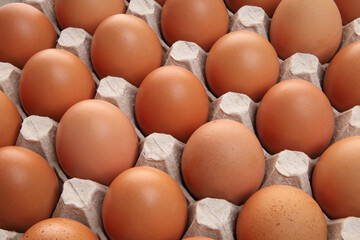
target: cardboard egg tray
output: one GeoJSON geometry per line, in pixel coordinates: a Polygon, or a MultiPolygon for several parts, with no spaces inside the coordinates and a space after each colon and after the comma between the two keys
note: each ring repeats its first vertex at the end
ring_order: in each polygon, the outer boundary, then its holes
{"type": "MultiPolygon", "coordinates": [[[[196,201],[184,187],[180,167],[181,157],[185,144],[166,134],[156,133],[144,137],[136,125],[134,110],[134,102],[138,89],[120,77],[107,77],[100,80],[93,74],[97,89],[95,98],[105,100],[119,107],[128,117],[135,127],[139,140],[139,156],[136,166],[151,166],[162,170],[175,179],[180,186],[187,200],[188,206],[188,224],[183,237],[204,236],[219,240],[235,240],[235,223],[241,207],[221,199],[206,198],[196,201]]],[[[65,217],[75,219],[90,227],[101,240],[108,239],[102,225],[101,214],[102,201],[108,187],[92,181],[74,178],[69,179],[62,170],[57,160],[55,145],[55,137],[58,123],[50,118],[37,116],[26,116],[20,104],[18,86],[21,70],[8,63],[0,63],[0,89],[7,94],[17,107],[23,120],[22,126],[16,145],[30,149],[38,153],[46,159],[56,172],[62,185],[62,193],[52,217],[65,217]]],[[[177,65],[192,71],[206,87],[204,67],[206,61],[207,53],[194,43],[179,41],[169,47],[161,38],[160,26],[161,6],[152,0],[132,0],[127,5],[127,14],[135,15],[148,23],[159,37],[163,49],[164,65],[177,65]]],[[[277,184],[285,184],[297,187],[312,196],[310,177],[317,159],[310,159],[305,153],[286,150],[275,155],[270,155],[264,150],[266,161],[266,173],[261,187],[277,184]]],[[[243,94],[229,92],[217,98],[207,89],[210,106],[209,120],[224,118],[235,120],[242,123],[254,132],[255,115],[259,104],[254,102],[247,96],[243,94]]],[[[25,0],[24,2],[32,5],[43,11],[53,24],[59,36],[56,47],[69,51],[76,55],[84,62],[91,72],[93,72],[90,56],[90,48],[92,37],[82,29],[70,28],[60,31],[54,11],[54,0],[25,0]]],[[[321,65],[316,57],[310,54],[297,53],[284,61],[280,60],[280,81],[292,78],[298,78],[306,80],[321,88],[323,76],[327,65],[321,65]]],[[[267,38],[271,21],[260,7],[245,6],[235,14],[230,13],[230,31],[247,30],[256,32],[267,38]]],[[[332,143],[349,136],[360,135],[360,105],[340,114],[334,108],[335,128],[332,143]]],[[[360,239],[360,218],[349,217],[343,219],[331,220],[327,218],[329,240],[351,240],[360,239]]],[[[343,36],[340,48],[360,39],[360,18],[343,27],[343,36]]],[[[9,240],[20,239],[23,234],[0,229],[0,239],[9,240]]],[[[2,0],[0,6],[10,2],[23,2],[2,0]]]]}

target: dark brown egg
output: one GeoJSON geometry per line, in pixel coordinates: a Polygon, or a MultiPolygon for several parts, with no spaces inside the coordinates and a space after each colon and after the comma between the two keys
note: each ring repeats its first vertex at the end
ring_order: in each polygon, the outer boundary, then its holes
{"type": "Polygon", "coordinates": [[[46,160],[36,153],[30,150],[21,147],[13,146],[1,147],[0,150],[0,228],[11,231],[24,232],[30,227],[41,220],[51,217],[59,198],[60,192],[60,186],[56,175],[54,171],[46,160]]]}
{"type": "Polygon", "coordinates": [[[345,25],[360,17],[360,1],[348,0],[334,0],[338,7],[341,15],[343,25],[345,25]]]}

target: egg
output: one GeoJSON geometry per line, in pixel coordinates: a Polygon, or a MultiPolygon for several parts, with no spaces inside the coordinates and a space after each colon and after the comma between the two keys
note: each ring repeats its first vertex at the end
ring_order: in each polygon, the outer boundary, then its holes
{"type": "Polygon", "coordinates": [[[12,101],[1,91],[0,92],[0,137],[0,147],[2,147],[11,145],[15,145],[21,126],[22,121],[17,109],[16,108],[12,101]]]}
{"type": "Polygon", "coordinates": [[[103,202],[102,213],[102,218],[105,229],[110,239],[144,240],[153,239],[180,239],[185,229],[187,221],[187,205],[186,200],[178,184],[167,174],[155,168],[142,166],[129,169],[120,174],[110,185],[103,202]]]}
{"type": "Polygon", "coordinates": [[[187,238],[183,238],[183,240],[213,240],[215,239],[204,237],[191,237],[187,238]]]}
{"type": "Polygon", "coordinates": [[[164,66],[153,71],[146,77],[140,86],[136,96],[135,105],[135,112],[136,118],[142,132],[146,135],[156,132],[169,134],[181,141],[186,142],[192,133],[203,124],[207,122],[209,114],[209,103],[205,88],[197,77],[191,72],[184,68],[176,66],[164,66]]]}
{"type": "Polygon", "coordinates": [[[242,7],[246,5],[257,6],[262,8],[266,13],[269,17],[272,17],[274,12],[281,0],[225,0],[225,2],[228,8],[234,13],[235,13],[242,7]]]}
{"type": "Polygon", "coordinates": [[[60,49],[47,49],[39,52],[30,58],[24,67],[19,82],[19,94],[22,106],[28,115],[36,115],[49,117],[58,122],[63,115],[71,106],[80,101],[93,98],[95,93],[95,85],[91,73],[83,62],[77,57],[71,53],[60,49]]]}
{"type": "Polygon", "coordinates": [[[272,87],[264,96],[258,108],[256,115],[256,129],[258,137],[263,146],[269,153],[274,154],[278,153],[285,149],[305,152],[310,158],[316,158],[324,151],[331,141],[334,129],[334,115],[329,101],[323,92],[313,84],[300,79],[290,79],[279,83],[272,87]]]}
{"type": "Polygon", "coordinates": [[[8,62],[17,67],[22,68],[30,57],[41,50],[55,47],[57,36],[54,28],[46,16],[40,11],[34,7],[24,3],[11,3],[5,5],[0,8],[0,62],[8,62]]]}
{"type": "Polygon", "coordinates": [[[324,212],[332,219],[339,218],[344,218],[352,216],[356,217],[360,217],[360,205],[359,207],[360,198],[359,194],[360,190],[360,177],[359,173],[360,169],[360,136],[354,136],[342,139],[330,146],[320,157],[315,166],[312,176],[312,187],[315,198],[324,212]]]}
{"type": "Polygon", "coordinates": [[[316,201],[306,193],[300,189],[291,186],[283,185],[273,185],[259,190],[250,197],[243,206],[238,216],[236,226],[236,235],[238,240],[295,240],[299,239],[304,240],[327,240],[327,227],[324,215],[316,201]]]}
{"type": "Polygon", "coordinates": [[[98,240],[98,237],[86,226],[78,221],[67,218],[51,218],[40,221],[28,229],[24,234],[21,239],[24,240],[47,240],[51,239],[62,240],[98,240]]]}
{"type": "Polygon", "coordinates": [[[276,52],[270,43],[263,37],[256,33],[248,31],[235,31],[224,36],[217,41],[211,49],[207,58],[205,68],[207,82],[212,92],[218,97],[227,92],[236,92],[246,94],[254,101],[260,101],[266,91],[270,88],[277,82],[279,73],[279,64],[276,52]]]}
{"type": "Polygon", "coordinates": [[[324,91],[330,102],[338,111],[342,112],[348,110],[353,107],[360,104],[360,41],[356,41],[340,50],[331,61],[325,73],[323,84],[324,91]]]}
{"type": "Polygon", "coordinates": [[[94,69],[99,77],[102,78],[109,76],[121,77],[137,87],[150,72],[162,65],[162,48],[159,39],[153,30],[142,20],[134,16],[126,14],[116,14],[105,19],[98,27],[93,37],[91,45],[91,57],[94,69]]]}
{"type": "Polygon", "coordinates": [[[341,16],[343,25],[345,25],[360,17],[360,1],[348,0],[334,0],[334,1],[339,9],[341,16]]]}
{"type": "Polygon", "coordinates": [[[219,38],[227,33],[229,28],[229,16],[223,0],[166,0],[161,13],[161,26],[162,34],[167,44],[171,46],[175,42],[180,40],[194,42],[206,51],[209,51],[211,47],[219,38]]]}
{"type": "Polygon", "coordinates": [[[342,35],[342,26],[340,13],[334,1],[332,0],[282,0],[276,9],[273,16],[270,27],[270,40],[277,52],[280,58],[285,59],[298,52],[314,54],[322,64],[329,62],[336,52],[340,43],[342,35]]]}
{"type": "Polygon", "coordinates": [[[159,5],[163,6],[166,0],[155,0],[159,5]]]}
{"type": "Polygon", "coordinates": [[[105,101],[92,99],[82,101],[74,105],[65,113],[58,126],[56,134],[56,150],[59,162],[62,168],[68,176],[92,180],[105,185],[109,185],[116,176],[125,170],[135,165],[138,153],[138,140],[133,126],[130,121],[120,109],[113,105],[105,101]]]}
{"type": "Polygon", "coordinates": [[[25,148],[14,146],[7,146],[0,148],[0,213],[0,229],[19,232],[24,232],[34,224],[44,219],[51,217],[59,198],[60,192],[60,187],[59,182],[55,173],[46,160],[36,153],[25,148]]]}
{"type": "Polygon", "coordinates": [[[105,1],[99,0],[55,0],[55,10],[57,19],[62,29],[69,27],[74,27],[81,28],[88,32],[89,34],[93,35],[97,27],[103,20],[112,15],[117,14],[125,13],[126,8],[124,0],[109,0],[105,1]]]}
{"type": "Polygon", "coordinates": [[[223,119],[219,120],[214,120],[203,125],[194,132],[186,144],[182,155],[181,164],[181,169],[184,182],[190,192],[196,199],[200,199],[208,197],[224,199],[237,205],[243,204],[246,200],[252,194],[259,188],[264,176],[265,170],[265,162],[263,150],[255,134],[242,124],[232,120],[223,119]]]}

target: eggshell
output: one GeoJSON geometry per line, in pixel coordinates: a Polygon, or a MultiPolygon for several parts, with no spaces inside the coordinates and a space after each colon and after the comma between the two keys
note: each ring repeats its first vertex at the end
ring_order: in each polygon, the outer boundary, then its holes
{"type": "Polygon", "coordinates": [[[168,175],[160,170],[150,167],[135,167],[125,171],[116,178],[111,184],[105,196],[102,209],[102,217],[105,229],[111,239],[125,239],[129,240],[156,239],[180,239],[184,232],[187,221],[187,206],[185,198],[178,184],[168,175]]]}
{"type": "Polygon", "coordinates": [[[170,46],[175,42],[179,40],[194,42],[206,51],[209,51],[212,45],[222,36],[228,32],[229,24],[229,16],[225,5],[222,0],[166,0],[161,13],[161,28],[164,39],[170,46]]]}
{"type": "Polygon", "coordinates": [[[260,101],[266,91],[274,85],[277,81],[279,73],[279,64],[276,52],[270,43],[263,37],[256,33],[248,31],[235,31],[224,36],[217,41],[211,49],[207,58],[205,67],[207,83],[212,92],[218,97],[230,91],[246,94],[254,101],[260,101]]]}
{"type": "Polygon", "coordinates": [[[155,0],[156,2],[162,6],[163,6],[166,0],[155,0]]]}
{"type": "Polygon", "coordinates": [[[315,166],[312,176],[312,187],[315,199],[319,204],[324,212],[331,218],[344,218],[352,216],[356,217],[360,217],[360,194],[360,177],[359,173],[360,169],[360,136],[354,136],[352,137],[345,138],[330,146],[320,157],[315,166]]]}
{"type": "Polygon", "coordinates": [[[360,17],[360,1],[348,0],[334,0],[334,1],[339,9],[341,16],[342,20],[342,24],[345,25],[360,17]]]}
{"type": "Polygon", "coordinates": [[[121,77],[138,87],[145,77],[153,70],[161,66],[162,62],[162,50],[159,39],[153,30],[143,21],[137,17],[126,14],[116,14],[104,20],[98,27],[94,34],[91,46],[91,57],[94,69],[100,78],[110,76],[121,77]]]}
{"type": "Polygon", "coordinates": [[[36,153],[30,150],[21,147],[13,146],[9,146],[0,148],[0,212],[0,229],[5,229],[11,231],[24,232],[35,223],[44,219],[51,217],[58,200],[60,192],[59,182],[55,173],[46,160],[36,153]]]}
{"type": "Polygon", "coordinates": [[[27,230],[24,234],[21,239],[24,240],[47,240],[51,239],[62,240],[98,240],[97,236],[85,225],[77,221],[71,219],[65,218],[50,218],[41,221],[37,223],[27,230]]]}
{"type": "Polygon", "coordinates": [[[353,107],[360,104],[360,41],[356,41],[340,50],[331,61],[325,73],[324,79],[323,81],[324,91],[330,102],[338,111],[342,112],[348,110],[353,107]]]}
{"type": "Polygon", "coordinates": [[[198,78],[191,72],[185,68],[174,66],[164,66],[153,71],[146,77],[140,86],[135,101],[135,112],[137,121],[143,133],[146,135],[156,132],[170,134],[182,142],[186,142],[192,133],[203,124],[207,122],[209,113],[209,101],[204,87],[198,78]]]}
{"type": "Polygon", "coordinates": [[[57,36],[54,28],[46,16],[40,11],[34,7],[24,3],[11,3],[5,5],[0,8],[0,62],[8,62],[19,68],[22,68],[30,57],[41,50],[55,47],[57,36]]]}
{"type": "Polygon", "coordinates": [[[57,19],[62,29],[69,27],[74,27],[81,28],[88,32],[89,34],[93,35],[97,27],[103,20],[112,15],[117,14],[125,13],[126,8],[124,0],[108,0],[104,1],[100,0],[55,0],[55,10],[57,19]]]}
{"type": "Polygon", "coordinates": [[[181,166],[183,179],[189,191],[193,194],[196,199],[200,199],[208,197],[224,199],[235,204],[240,205],[244,203],[248,197],[252,194],[259,188],[264,176],[265,170],[265,162],[263,150],[257,138],[250,130],[240,123],[232,120],[223,119],[211,121],[205,124],[196,130],[192,135],[185,146],[182,157],[181,166]]]}
{"type": "Polygon", "coordinates": [[[21,126],[21,122],[22,124],[21,118],[15,106],[11,100],[1,91],[0,92],[0,137],[0,147],[8,146],[10,145],[14,145],[17,139],[21,126]]]}
{"type": "Polygon", "coordinates": [[[183,240],[213,240],[215,239],[204,237],[191,237],[187,238],[183,238],[183,240]]]}
{"type": "Polygon", "coordinates": [[[21,102],[24,109],[28,115],[36,115],[49,117],[58,122],[65,112],[74,104],[83,100],[93,98],[95,93],[95,85],[91,73],[83,62],[77,57],[71,53],[60,49],[47,49],[39,52],[30,58],[26,64],[21,74],[19,85],[19,93],[21,102]]]}
{"type": "Polygon", "coordinates": [[[274,12],[281,0],[225,0],[225,2],[228,8],[234,13],[235,13],[242,7],[246,5],[257,6],[263,8],[266,13],[269,17],[272,17],[274,12]]]}
{"type": "Polygon", "coordinates": [[[292,186],[282,185],[274,185],[262,189],[252,195],[243,206],[238,216],[236,227],[236,233],[237,239],[246,240],[296,240],[327,240],[327,227],[325,218],[321,209],[313,198],[301,190],[292,186]]]}
{"type": "Polygon", "coordinates": [[[269,153],[274,154],[286,149],[297,151],[302,151],[312,158],[318,157],[326,148],[330,142],[334,131],[334,115],[330,103],[323,92],[314,85],[306,81],[299,79],[290,79],[279,83],[272,87],[264,96],[258,108],[256,116],[256,128],[258,137],[263,146],[269,153]]]}
{"type": "Polygon", "coordinates": [[[298,52],[312,54],[318,57],[319,61],[323,64],[329,62],[336,52],[340,43],[342,35],[342,26],[340,13],[334,1],[332,0],[282,0],[276,9],[273,16],[270,27],[270,40],[277,52],[280,58],[285,59],[298,52]]]}
{"type": "Polygon", "coordinates": [[[138,153],[138,140],[133,126],[127,117],[120,109],[105,101],[92,99],[82,101],[74,105],[65,113],[58,126],[56,137],[56,150],[59,162],[65,173],[71,177],[75,177],[85,179],[89,179],[108,186],[116,176],[125,170],[131,167],[135,164],[138,153]]]}

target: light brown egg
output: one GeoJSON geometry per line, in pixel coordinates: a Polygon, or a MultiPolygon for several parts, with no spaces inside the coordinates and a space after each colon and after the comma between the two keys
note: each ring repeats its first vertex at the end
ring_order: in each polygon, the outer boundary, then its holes
{"type": "Polygon", "coordinates": [[[238,240],[293,240],[327,240],[327,227],[325,218],[323,213],[315,200],[302,190],[291,186],[283,185],[273,185],[262,189],[253,194],[246,202],[241,209],[237,219],[236,228],[236,235],[238,240]]]}
{"type": "Polygon", "coordinates": [[[222,36],[228,32],[229,24],[229,16],[223,0],[166,0],[161,13],[161,28],[163,36],[168,45],[170,45],[179,40],[194,42],[206,51],[209,51],[212,45],[222,36]]]}
{"type": "Polygon", "coordinates": [[[228,8],[234,13],[235,13],[242,7],[246,5],[257,6],[263,8],[266,13],[269,17],[272,17],[274,12],[281,0],[225,0],[225,2],[228,8]]]}
{"type": "Polygon", "coordinates": [[[157,169],[150,167],[134,167],[120,174],[111,184],[105,196],[102,209],[102,218],[106,232],[111,239],[143,240],[172,239],[180,239],[185,229],[187,221],[187,204],[184,196],[178,184],[167,174],[157,169]]]}
{"type": "Polygon", "coordinates": [[[184,68],[176,66],[164,66],[153,71],[146,77],[140,86],[135,101],[135,112],[137,121],[145,136],[155,132],[169,134],[181,141],[186,142],[192,133],[203,124],[207,122],[209,113],[209,103],[205,88],[197,77],[191,72],[184,68]]]}
{"type": "Polygon", "coordinates": [[[265,168],[265,162],[263,150],[255,134],[242,124],[232,120],[221,119],[212,121],[203,125],[194,132],[185,146],[182,156],[181,165],[182,175],[185,183],[188,189],[196,199],[200,199],[208,197],[224,199],[235,204],[240,205],[244,203],[248,197],[252,194],[259,188],[264,176],[265,168]]]}
{"type": "Polygon", "coordinates": [[[276,52],[270,43],[263,37],[256,33],[248,31],[235,31],[224,36],[217,41],[211,49],[207,58],[205,67],[207,82],[212,92],[218,97],[229,91],[241,93],[248,95],[252,100],[257,102],[261,100],[266,91],[270,88],[277,82],[279,73],[279,64],[276,52]]]}
{"type": "Polygon", "coordinates": [[[93,100],[82,101],[74,105],[65,113],[58,126],[56,137],[56,150],[59,162],[64,171],[71,177],[75,177],[85,179],[89,179],[108,186],[118,174],[135,165],[138,153],[138,140],[133,126],[130,121],[120,109],[110,103],[100,100],[93,100]]]}
{"type": "Polygon", "coordinates": [[[348,110],[353,107],[360,104],[360,41],[356,41],[340,50],[331,61],[325,73],[323,84],[323,88],[325,93],[333,107],[335,107],[338,111],[342,112],[348,110]]]}
{"type": "Polygon", "coordinates": [[[305,152],[310,158],[316,158],[324,151],[330,142],[334,129],[334,115],[330,103],[323,92],[313,84],[303,80],[297,79],[290,79],[279,83],[272,87],[264,96],[258,108],[256,116],[256,128],[258,137],[263,146],[269,153],[274,154],[278,153],[285,149],[305,152]]]}
{"type": "Polygon", "coordinates": [[[0,150],[0,228],[11,231],[24,232],[30,227],[41,220],[51,217],[59,198],[60,192],[59,182],[55,173],[46,160],[36,153],[30,150],[21,147],[13,146],[1,147],[0,150]]]}
{"type": "Polygon", "coordinates": [[[24,240],[48,240],[52,239],[57,240],[98,240],[98,238],[88,227],[81,223],[77,221],[67,218],[50,218],[41,221],[37,223],[27,230],[24,234],[21,239],[24,240]]]}
{"type": "Polygon", "coordinates": [[[351,216],[360,217],[360,194],[360,177],[359,173],[360,169],[360,136],[355,136],[343,139],[333,144],[321,155],[315,166],[312,176],[312,187],[315,198],[324,212],[331,218],[345,218],[351,216]]]}
{"type": "Polygon", "coordinates": [[[91,48],[91,56],[93,65],[97,75],[101,78],[109,76],[121,77],[138,87],[145,77],[152,71],[162,65],[162,48],[159,40],[157,36],[150,26],[140,19],[134,16],[126,14],[116,14],[104,20],[98,27],[93,37],[91,48]]]}
{"type": "Polygon", "coordinates": [[[71,53],[60,49],[47,49],[37,53],[28,60],[21,74],[19,85],[19,93],[22,105],[28,115],[36,115],[49,117],[58,122],[63,115],[71,106],[80,101],[93,98],[95,93],[95,86],[94,81],[90,72],[84,63],[77,57],[71,53]]]}
{"type": "Polygon", "coordinates": [[[0,92],[0,137],[0,147],[2,147],[11,145],[15,145],[21,126],[22,121],[17,109],[16,108],[12,101],[1,91],[0,92]]]}
{"type": "Polygon", "coordinates": [[[11,3],[5,5],[0,8],[0,62],[8,62],[17,67],[22,68],[30,57],[41,50],[55,47],[57,35],[52,25],[46,16],[39,10],[34,7],[24,3],[11,3]]]}
{"type": "Polygon", "coordinates": [[[277,52],[280,58],[285,59],[298,52],[314,54],[322,64],[329,62],[336,52],[340,43],[342,35],[342,26],[340,13],[334,1],[332,0],[282,0],[278,6],[273,16],[270,27],[270,40],[277,52]]]}
{"type": "Polygon", "coordinates": [[[334,0],[339,9],[341,16],[343,25],[345,25],[360,17],[360,1],[348,0],[334,0]]]}
{"type": "Polygon", "coordinates": [[[88,32],[89,34],[93,35],[96,29],[101,22],[108,17],[112,15],[117,14],[125,13],[126,8],[124,0],[108,0],[104,1],[100,0],[55,0],[55,6],[56,16],[59,23],[62,29],[69,27],[74,27],[81,28],[88,32]]]}

